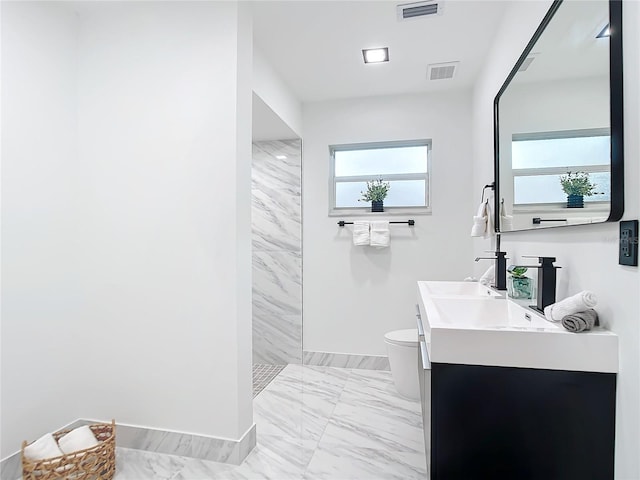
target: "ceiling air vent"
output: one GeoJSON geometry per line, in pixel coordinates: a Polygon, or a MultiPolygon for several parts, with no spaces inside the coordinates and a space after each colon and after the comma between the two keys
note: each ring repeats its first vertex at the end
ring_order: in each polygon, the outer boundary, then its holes
{"type": "Polygon", "coordinates": [[[397,5],[397,17],[399,21],[413,19],[427,16],[438,15],[442,15],[443,11],[443,6],[444,0],[434,1],[410,3],[397,5]]]}
{"type": "Polygon", "coordinates": [[[427,76],[428,80],[435,80],[450,79],[454,77],[459,62],[448,62],[450,63],[433,64],[429,64],[427,68],[427,76]]]}

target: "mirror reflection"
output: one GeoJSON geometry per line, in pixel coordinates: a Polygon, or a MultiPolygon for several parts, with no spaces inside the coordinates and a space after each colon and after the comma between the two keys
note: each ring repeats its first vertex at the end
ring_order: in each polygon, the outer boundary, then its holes
{"type": "Polygon", "coordinates": [[[552,8],[553,15],[525,56],[521,57],[521,64],[496,101],[497,139],[496,149],[501,221],[501,231],[517,230],[608,221],[611,208],[611,137],[609,68],[609,2],[605,0],[558,2],[552,8]]]}

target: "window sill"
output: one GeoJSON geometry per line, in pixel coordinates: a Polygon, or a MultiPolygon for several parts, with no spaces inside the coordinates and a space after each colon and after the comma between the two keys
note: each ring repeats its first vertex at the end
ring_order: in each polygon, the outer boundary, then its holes
{"type": "Polygon", "coordinates": [[[513,210],[513,214],[525,214],[538,212],[577,213],[583,212],[585,211],[597,213],[610,213],[610,202],[603,202],[593,203],[589,202],[584,204],[584,208],[567,208],[565,204],[538,204],[523,206],[525,205],[514,205],[513,210]]]}
{"type": "Polygon", "coordinates": [[[335,208],[330,210],[328,214],[329,217],[347,217],[380,216],[396,216],[419,215],[432,215],[431,207],[384,207],[384,212],[371,212],[371,207],[359,208],[355,207],[353,208],[335,208]]]}

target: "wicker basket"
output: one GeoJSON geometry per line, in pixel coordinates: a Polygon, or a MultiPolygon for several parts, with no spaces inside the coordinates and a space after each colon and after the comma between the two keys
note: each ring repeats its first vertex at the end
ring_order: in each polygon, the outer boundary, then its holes
{"type": "MultiPolygon", "coordinates": [[[[103,423],[89,425],[96,438],[100,442],[97,446],[45,460],[35,461],[25,459],[24,450],[27,445],[26,441],[22,444],[21,456],[23,471],[23,480],[111,480],[115,474],[115,422],[113,419],[111,424],[103,423]]],[[[56,441],[71,430],[63,430],[52,434],[56,441]]]]}

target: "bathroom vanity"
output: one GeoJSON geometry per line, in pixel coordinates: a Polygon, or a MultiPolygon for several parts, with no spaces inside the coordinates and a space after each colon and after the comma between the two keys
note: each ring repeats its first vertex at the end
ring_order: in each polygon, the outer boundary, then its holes
{"type": "Polygon", "coordinates": [[[431,479],[488,479],[601,480],[614,478],[614,452],[616,372],[618,368],[618,339],[615,334],[599,328],[577,334],[566,331],[561,325],[549,322],[533,310],[518,304],[479,284],[460,282],[418,282],[417,320],[420,339],[419,359],[420,381],[428,471],[431,479]]]}

